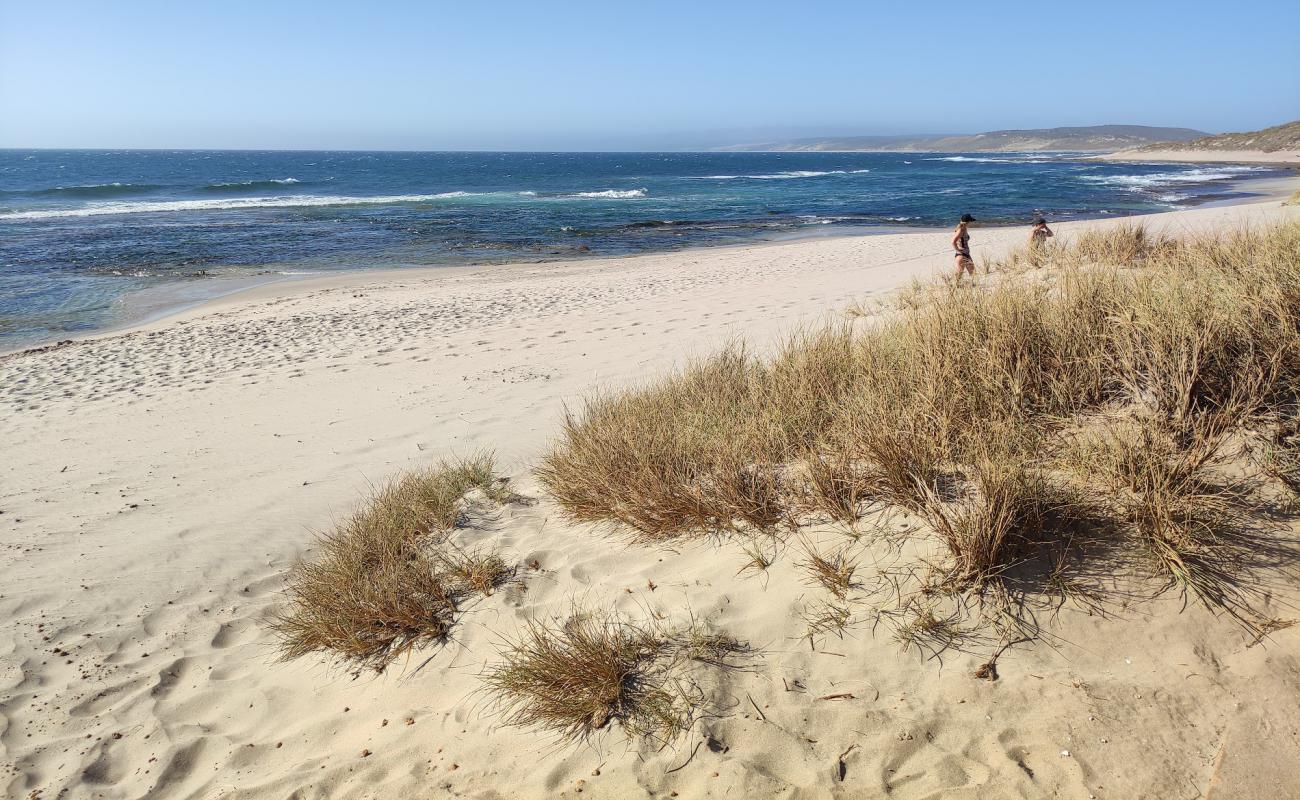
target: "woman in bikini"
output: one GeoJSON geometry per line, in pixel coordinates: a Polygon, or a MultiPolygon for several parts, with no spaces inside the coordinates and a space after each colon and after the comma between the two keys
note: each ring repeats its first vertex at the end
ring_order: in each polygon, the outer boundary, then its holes
{"type": "Polygon", "coordinates": [[[956,279],[959,284],[964,273],[969,272],[973,282],[975,271],[975,265],[970,253],[968,225],[976,219],[968,213],[961,216],[952,241],[954,251],[956,267],[956,279]]]}

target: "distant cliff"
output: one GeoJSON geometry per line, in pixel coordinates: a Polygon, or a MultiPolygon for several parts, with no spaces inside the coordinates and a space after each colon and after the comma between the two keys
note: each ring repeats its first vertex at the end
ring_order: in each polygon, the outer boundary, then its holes
{"type": "Polygon", "coordinates": [[[1130,125],[1101,125],[1095,126],[1018,130],[1004,130],[968,135],[860,136],[832,138],[801,139],[779,142],[727,146],[715,149],[726,151],[864,151],[907,152],[1006,152],[1051,151],[1111,152],[1160,143],[1167,148],[1170,142],[1182,143],[1209,137],[1205,132],[1183,128],[1171,128],[1130,125]]]}

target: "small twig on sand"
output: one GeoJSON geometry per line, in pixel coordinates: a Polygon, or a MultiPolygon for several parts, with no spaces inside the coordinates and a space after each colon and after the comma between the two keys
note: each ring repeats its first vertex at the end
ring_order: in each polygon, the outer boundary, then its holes
{"type": "Polygon", "coordinates": [[[687,766],[693,759],[699,748],[704,743],[701,741],[696,744],[689,757],[680,765],[674,768],[667,770],[665,774],[671,774],[687,766]]]}
{"type": "Polygon", "coordinates": [[[841,782],[845,779],[847,772],[847,766],[844,759],[859,746],[855,743],[850,746],[837,757],[837,780],[841,782]]]}
{"type": "Polygon", "coordinates": [[[996,651],[990,659],[979,667],[974,673],[974,677],[991,681],[998,681],[997,662],[1003,652],[1013,645],[1031,641],[1032,637],[1022,637],[1022,638],[1006,642],[996,651]]]}
{"type": "Polygon", "coordinates": [[[849,700],[856,699],[854,694],[850,693],[840,693],[823,696],[816,699],[824,701],[831,700],[849,700]]]}
{"type": "Polygon", "coordinates": [[[747,691],[747,697],[749,701],[764,722],[768,721],[765,714],[763,712],[757,705],[750,694],[747,691]]]}

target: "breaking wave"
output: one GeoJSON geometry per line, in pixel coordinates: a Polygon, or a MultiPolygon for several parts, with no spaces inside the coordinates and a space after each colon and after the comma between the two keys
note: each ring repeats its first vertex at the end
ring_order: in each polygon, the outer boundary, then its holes
{"type": "Polygon", "coordinates": [[[147,202],[118,202],[97,204],[75,209],[45,209],[0,213],[0,220],[31,220],[131,214],[278,208],[383,205],[430,202],[474,196],[466,191],[435,194],[378,196],[373,197],[317,196],[312,195],[147,202]]]}
{"type": "Polygon", "coordinates": [[[251,180],[236,182],[225,182],[209,184],[203,187],[203,191],[215,192],[232,191],[244,191],[270,188],[301,183],[298,179],[290,177],[281,179],[251,180]]]}
{"type": "Polygon", "coordinates": [[[581,192],[576,193],[570,196],[580,198],[609,199],[622,199],[641,198],[647,196],[647,190],[643,188],[638,189],[626,190],[616,190],[612,189],[599,191],[581,192]]]}
{"type": "Polygon", "coordinates": [[[735,180],[739,179],[760,180],[779,180],[820,177],[832,175],[860,174],[870,172],[870,169],[856,169],[854,170],[837,170],[821,171],[797,170],[766,174],[717,175],[699,176],[700,180],[735,180]]]}

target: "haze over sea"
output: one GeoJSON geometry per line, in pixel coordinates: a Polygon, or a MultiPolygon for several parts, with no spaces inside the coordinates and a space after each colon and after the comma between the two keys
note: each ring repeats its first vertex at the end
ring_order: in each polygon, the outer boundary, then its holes
{"type": "Polygon", "coordinates": [[[126,312],[122,300],[144,288],[184,284],[190,298],[217,291],[223,277],[310,273],[329,270],[520,261],[633,253],[812,233],[894,231],[901,226],[945,226],[966,211],[988,224],[1024,224],[1037,213],[1055,220],[1141,213],[1236,196],[1229,181],[1279,174],[1266,166],[1113,163],[1065,154],[799,153],[505,153],[0,150],[0,350],[112,325],[126,312]]]}

